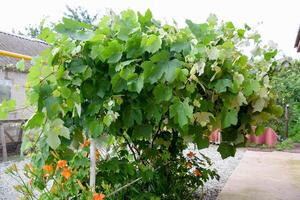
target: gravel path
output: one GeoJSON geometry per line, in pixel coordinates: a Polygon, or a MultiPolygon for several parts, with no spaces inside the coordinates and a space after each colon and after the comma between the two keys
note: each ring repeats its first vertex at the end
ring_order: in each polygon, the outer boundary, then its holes
{"type": "MultiPolygon", "coordinates": [[[[209,148],[199,151],[204,154],[210,158],[214,163],[213,167],[217,169],[219,176],[220,174],[220,181],[214,180],[208,181],[204,187],[204,196],[201,200],[215,200],[222,189],[227,180],[234,170],[243,156],[245,149],[237,149],[236,156],[227,158],[228,159],[223,160],[220,155],[217,151],[218,146],[212,145],[209,148]]],[[[26,160],[19,161],[14,160],[6,162],[0,162],[0,200],[13,200],[18,199],[19,195],[14,189],[13,186],[18,184],[14,179],[5,173],[6,168],[15,162],[18,168],[18,169],[22,169],[24,165],[29,162],[26,160]]],[[[191,146],[190,150],[194,150],[191,146]]]]}
{"type": "Polygon", "coordinates": [[[22,170],[25,164],[29,162],[26,160],[19,160],[13,159],[13,160],[5,162],[0,162],[0,200],[17,200],[20,195],[14,190],[14,186],[19,184],[18,183],[18,182],[9,175],[5,173],[5,170],[14,163],[17,165],[18,170],[22,170]]]}

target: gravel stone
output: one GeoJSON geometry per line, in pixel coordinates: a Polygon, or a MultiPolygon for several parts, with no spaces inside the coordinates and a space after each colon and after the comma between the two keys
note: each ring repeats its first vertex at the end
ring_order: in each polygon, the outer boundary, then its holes
{"type": "MultiPolygon", "coordinates": [[[[19,193],[15,191],[14,186],[19,184],[16,180],[9,175],[5,173],[6,169],[12,165],[14,162],[21,173],[22,176],[22,170],[25,164],[29,162],[28,160],[15,160],[15,159],[10,161],[4,162],[0,162],[0,200],[15,200],[19,198],[20,196],[20,194],[19,193]]],[[[27,179],[23,177],[25,181],[27,179]]]]}

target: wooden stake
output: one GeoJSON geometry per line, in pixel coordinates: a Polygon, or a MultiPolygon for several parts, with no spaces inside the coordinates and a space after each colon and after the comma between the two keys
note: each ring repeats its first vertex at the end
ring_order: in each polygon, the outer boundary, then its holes
{"type": "Polygon", "coordinates": [[[91,137],[90,142],[90,185],[92,192],[95,192],[95,188],[96,172],[96,151],[95,142],[91,137]]]}
{"type": "Polygon", "coordinates": [[[288,137],[288,128],[289,116],[288,107],[289,109],[289,104],[286,104],[285,109],[285,135],[287,139],[288,137]]]}
{"type": "Polygon", "coordinates": [[[7,161],[7,153],[6,142],[4,130],[4,124],[0,123],[0,133],[2,148],[2,153],[3,161],[7,161]]]}

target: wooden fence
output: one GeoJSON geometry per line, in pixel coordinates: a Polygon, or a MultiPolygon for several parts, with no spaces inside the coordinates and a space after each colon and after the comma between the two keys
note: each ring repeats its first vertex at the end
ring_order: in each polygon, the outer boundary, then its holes
{"type": "Polygon", "coordinates": [[[0,138],[1,142],[0,144],[0,148],[2,151],[2,161],[7,161],[7,157],[9,153],[14,153],[14,154],[19,152],[21,147],[23,131],[22,130],[22,126],[25,122],[27,120],[23,119],[16,119],[14,120],[0,120],[0,138]]]}

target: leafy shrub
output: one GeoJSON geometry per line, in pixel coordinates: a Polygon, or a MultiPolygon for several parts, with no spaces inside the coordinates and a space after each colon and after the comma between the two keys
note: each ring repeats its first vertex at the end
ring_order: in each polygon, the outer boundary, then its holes
{"type": "Polygon", "coordinates": [[[53,46],[34,60],[28,76],[28,100],[37,110],[25,127],[27,134],[33,135],[23,144],[31,151],[32,165],[26,168],[31,182],[20,189],[28,197],[32,197],[32,190],[39,189],[41,199],[89,199],[93,196],[89,183],[89,141],[96,142],[99,148],[96,174],[96,191],[94,199],[121,199],[192,199],[192,192],[211,178],[219,178],[215,170],[211,169],[211,163],[204,155],[196,156],[192,151],[185,156],[183,152],[189,143],[195,143],[199,149],[209,147],[208,137],[212,130],[222,129],[222,142],[218,149],[222,157],[234,156],[236,147],[246,143],[245,134],[251,132],[251,125],[258,125],[281,114],[281,108],[275,104],[274,96],[270,89],[268,74],[269,69],[277,66],[276,59],[277,50],[261,44],[260,36],[248,26],[238,29],[230,22],[218,23],[215,16],[211,15],[206,23],[196,24],[187,19],[187,27],[180,29],[168,24],[163,25],[152,18],[151,12],[147,11],[144,15],[128,10],[116,15],[104,16],[97,27],[65,18],[52,31],[49,27],[43,30],[40,36],[53,46]],[[242,50],[251,42],[255,48],[252,55],[247,56],[242,50]]]}

